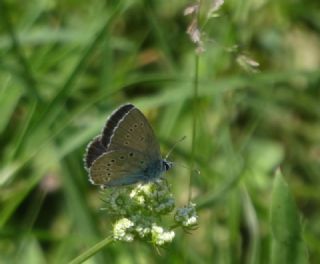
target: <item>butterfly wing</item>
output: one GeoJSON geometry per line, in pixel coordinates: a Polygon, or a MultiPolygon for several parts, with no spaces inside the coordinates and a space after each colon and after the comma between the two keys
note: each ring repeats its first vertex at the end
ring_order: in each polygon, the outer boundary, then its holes
{"type": "Polygon", "coordinates": [[[107,120],[106,124],[102,132],[101,140],[101,144],[106,148],[110,145],[110,141],[120,121],[123,121],[124,118],[129,112],[131,110],[135,107],[131,104],[124,104],[118,108],[114,111],[113,112],[107,120]]]}
{"type": "Polygon", "coordinates": [[[86,152],[84,157],[84,161],[86,170],[90,170],[89,169],[94,161],[100,156],[104,153],[107,152],[107,149],[102,145],[100,136],[97,136],[89,143],[86,149],[86,152]]]}
{"type": "Polygon", "coordinates": [[[161,163],[160,146],[149,123],[143,114],[131,104],[125,104],[113,112],[109,118],[103,130],[101,135],[97,137],[88,145],[85,157],[85,163],[86,167],[89,172],[89,177],[91,182],[96,185],[113,186],[126,185],[135,183],[139,181],[147,181],[158,176],[162,172],[161,163]]]}
{"type": "Polygon", "coordinates": [[[108,151],[126,149],[130,149],[141,153],[149,159],[151,160],[160,159],[161,157],[160,152],[160,148],[159,144],[151,127],[148,121],[142,113],[135,107],[131,104],[126,104],[118,109],[109,119],[104,129],[101,137],[101,141],[108,151]],[[114,119],[117,122],[113,122],[114,119]]]}
{"type": "Polygon", "coordinates": [[[138,152],[131,150],[132,151],[124,150],[114,150],[103,154],[94,161],[91,166],[89,170],[89,177],[91,182],[96,185],[113,186],[127,185],[135,183],[139,181],[143,181],[147,179],[144,172],[148,164],[145,156],[138,152]]]}

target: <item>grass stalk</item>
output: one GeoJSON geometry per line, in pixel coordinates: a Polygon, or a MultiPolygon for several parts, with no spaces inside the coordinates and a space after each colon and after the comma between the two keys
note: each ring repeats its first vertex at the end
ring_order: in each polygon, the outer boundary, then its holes
{"type": "Polygon", "coordinates": [[[190,180],[189,185],[188,200],[191,201],[192,197],[192,184],[193,180],[192,179],[195,169],[195,161],[196,141],[196,130],[197,126],[198,106],[198,97],[199,77],[199,63],[200,57],[199,59],[199,54],[196,53],[195,58],[195,70],[194,68],[195,73],[193,85],[193,110],[192,131],[192,136],[191,157],[191,161],[190,180]]]}
{"type": "Polygon", "coordinates": [[[69,264],[77,264],[82,263],[94,255],[98,252],[103,248],[114,241],[111,235],[101,241],[90,248],[74,259],[69,262],[69,264]]]}

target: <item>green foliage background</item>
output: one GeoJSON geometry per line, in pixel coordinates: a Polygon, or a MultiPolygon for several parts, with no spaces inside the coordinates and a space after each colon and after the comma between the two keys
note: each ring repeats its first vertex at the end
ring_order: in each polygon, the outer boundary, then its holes
{"type": "MultiPolygon", "coordinates": [[[[191,163],[193,79],[195,72],[195,50],[186,33],[191,18],[183,16],[183,10],[190,2],[180,0],[162,1],[108,1],[0,0],[0,209],[0,263],[66,263],[108,235],[112,226],[107,214],[99,210],[103,205],[97,188],[89,184],[82,160],[86,144],[99,133],[111,111],[125,102],[132,102],[144,112],[152,124],[160,141],[164,154],[181,136],[187,136],[186,140],[179,144],[171,157],[173,161],[187,165],[191,163]]],[[[202,175],[192,175],[192,194],[199,207],[199,228],[190,235],[178,230],[174,242],[159,251],[143,242],[110,244],[87,263],[90,263],[202,263],[280,263],[273,248],[293,243],[297,240],[305,245],[309,263],[320,263],[319,169],[320,155],[320,33],[319,1],[300,1],[230,0],[223,5],[218,18],[210,19],[202,29],[206,36],[205,51],[199,58],[199,98],[197,106],[197,125],[195,147],[195,162],[202,175]],[[237,64],[237,56],[244,54],[260,63],[259,73],[248,72],[237,64]],[[280,166],[288,187],[276,187],[272,196],[275,171],[280,166]],[[273,207],[273,216],[270,221],[270,207],[283,204],[286,209],[278,214],[277,207],[273,207]],[[283,188],[290,189],[294,199],[281,196],[283,188]],[[293,230],[293,235],[277,235],[277,230],[293,230]]],[[[185,204],[188,198],[189,170],[178,166],[167,175],[179,205],[185,204]]]]}

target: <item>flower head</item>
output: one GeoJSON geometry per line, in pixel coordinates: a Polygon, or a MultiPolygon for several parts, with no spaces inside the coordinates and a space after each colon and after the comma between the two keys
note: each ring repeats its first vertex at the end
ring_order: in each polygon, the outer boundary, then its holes
{"type": "Polygon", "coordinates": [[[174,231],[172,231],[166,230],[161,227],[154,224],[152,227],[151,233],[152,235],[152,241],[157,245],[162,245],[164,244],[172,241],[175,235],[174,231]]]}
{"type": "Polygon", "coordinates": [[[119,240],[129,242],[133,241],[134,237],[132,233],[131,232],[134,225],[134,223],[130,220],[126,218],[121,218],[121,219],[117,221],[114,225],[113,230],[113,236],[115,240],[119,240]]]}
{"type": "Polygon", "coordinates": [[[180,224],[184,227],[193,227],[197,225],[198,219],[197,212],[196,214],[195,204],[190,202],[189,205],[186,206],[182,208],[178,208],[176,211],[175,216],[174,218],[176,222],[180,224]]]}
{"type": "MultiPolygon", "coordinates": [[[[153,182],[122,187],[111,189],[106,189],[102,196],[106,204],[104,209],[115,217],[115,223],[113,227],[113,236],[114,240],[129,242],[138,239],[149,241],[158,246],[171,242],[175,236],[175,232],[163,223],[163,216],[170,216],[175,208],[175,200],[170,190],[170,187],[164,179],[159,179],[153,182]]],[[[189,207],[177,210],[175,218],[176,223],[183,227],[191,226],[196,222],[197,218],[194,206],[192,211],[189,207]],[[183,221],[177,221],[177,215],[183,215],[183,221]],[[186,212],[186,208],[190,209],[186,212]]]]}

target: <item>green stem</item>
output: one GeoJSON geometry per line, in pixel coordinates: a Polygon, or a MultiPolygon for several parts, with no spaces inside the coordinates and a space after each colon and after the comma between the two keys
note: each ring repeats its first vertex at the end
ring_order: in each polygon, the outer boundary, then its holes
{"type": "Polygon", "coordinates": [[[71,264],[77,264],[82,263],[89,258],[94,255],[104,247],[109,244],[113,242],[113,237],[110,235],[103,240],[96,244],[80,255],[68,263],[71,264]]]}
{"type": "Polygon", "coordinates": [[[192,198],[192,189],[191,191],[192,185],[192,177],[195,170],[195,157],[196,137],[197,117],[197,108],[199,79],[199,54],[196,54],[195,59],[195,75],[193,85],[193,115],[192,134],[192,138],[191,159],[191,169],[190,173],[189,192],[188,198],[190,202],[192,198]]]}

